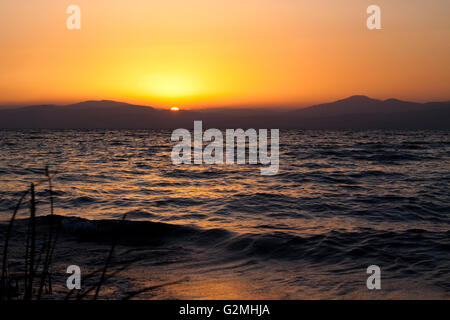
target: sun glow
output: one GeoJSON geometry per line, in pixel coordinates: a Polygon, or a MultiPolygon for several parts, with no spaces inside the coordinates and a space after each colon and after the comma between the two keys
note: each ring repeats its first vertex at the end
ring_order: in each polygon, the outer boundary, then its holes
{"type": "Polygon", "coordinates": [[[181,75],[160,74],[162,75],[154,75],[149,77],[146,85],[153,96],[158,96],[164,98],[178,98],[195,95],[199,91],[198,87],[193,78],[181,75]]]}
{"type": "Polygon", "coordinates": [[[177,107],[171,107],[171,109],[169,110],[173,111],[177,111],[181,110],[177,107]]]}
{"type": "Polygon", "coordinates": [[[407,101],[448,100],[450,77],[448,58],[450,49],[444,40],[450,37],[449,19],[445,19],[449,6],[449,0],[416,1],[408,7],[408,15],[404,14],[405,6],[402,1],[387,1],[383,7],[389,14],[384,16],[382,24],[390,27],[388,32],[369,32],[364,25],[365,8],[355,1],[345,6],[336,0],[301,1],[251,0],[245,1],[211,0],[133,1],[131,8],[126,0],[117,0],[105,11],[108,1],[77,0],[83,11],[80,30],[67,30],[64,1],[47,0],[35,1],[0,1],[0,29],[10,31],[1,33],[0,68],[0,104],[65,104],[88,100],[107,99],[157,107],[180,105],[185,109],[212,107],[245,106],[303,106],[330,101],[356,94],[361,94],[381,98],[396,97],[407,101]]]}

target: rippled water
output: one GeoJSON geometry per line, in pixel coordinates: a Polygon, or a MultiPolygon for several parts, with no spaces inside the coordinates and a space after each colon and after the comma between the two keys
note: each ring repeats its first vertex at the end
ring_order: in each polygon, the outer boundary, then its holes
{"type": "MultiPolygon", "coordinates": [[[[0,219],[7,219],[21,192],[32,182],[42,179],[46,164],[57,173],[54,180],[56,214],[81,217],[93,220],[117,218],[131,210],[128,220],[149,221],[180,225],[179,230],[165,249],[177,247],[187,260],[164,260],[164,271],[156,265],[141,266],[162,278],[164,273],[193,274],[192,283],[159,294],[160,298],[213,298],[218,297],[259,298],[323,298],[406,297],[411,298],[450,297],[450,131],[310,131],[288,130],[280,132],[280,172],[274,176],[261,176],[258,166],[238,165],[203,166],[173,165],[170,159],[171,148],[170,131],[103,131],[0,131],[0,219]],[[365,269],[372,263],[382,268],[383,290],[376,293],[367,291],[365,269]],[[194,227],[185,238],[184,227],[194,227]],[[236,289],[237,279],[247,284],[236,289]]],[[[39,213],[48,214],[48,191],[44,185],[38,189],[39,213]]],[[[141,242],[145,243],[146,234],[140,229],[141,242]]],[[[136,236],[136,229],[130,229],[130,235],[136,236]]]]}

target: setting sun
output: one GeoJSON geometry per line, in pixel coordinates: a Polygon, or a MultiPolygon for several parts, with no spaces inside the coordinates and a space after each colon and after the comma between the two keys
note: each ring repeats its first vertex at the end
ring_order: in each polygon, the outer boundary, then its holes
{"type": "Polygon", "coordinates": [[[169,110],[174,111],[179,111],[179,108],[177,107],[171,107],[171,109],[169,110]]]}

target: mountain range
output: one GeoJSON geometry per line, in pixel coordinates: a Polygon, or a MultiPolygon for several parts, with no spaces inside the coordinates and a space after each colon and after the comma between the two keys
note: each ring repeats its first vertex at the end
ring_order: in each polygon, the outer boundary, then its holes
{"type": "Polygon", "coordinates": [[[107,100],[95,101],[88,101],[64,106],[52,105],[39,105],[23,107],[12,107],[4,106],[0,107],[0,129],[36,129],[40,128],[53,129],[151,129],[193,128],[193,120],[203,120],[203,127],[216,128],[287,128],[310,129],[450,129],[450,101],[422,103],[410,102],[394,99],[380,100],[358,95],[334,102],[316,105],[306,108],[286,110],[268,109],[212,109],[172,111],[145,106],[134,105],[107,100]]]}

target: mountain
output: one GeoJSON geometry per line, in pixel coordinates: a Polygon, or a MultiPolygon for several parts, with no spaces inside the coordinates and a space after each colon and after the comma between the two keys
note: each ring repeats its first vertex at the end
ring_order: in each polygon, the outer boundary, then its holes
{"type": "Polygon", "coordinates": [[[409,111],[421,109],[423,105],[419,103],[409,102],[393,99],[383,100],[385,101],[370,98],[365,96],[357,95],[345,99],[330,103],[317,105],[303,109],[297,110],[297,114],[301,114],[302,116],[315,117],[325,117],[360,114],[374,114],[409,111]]]}
{"type": "Polygon", "coordinates": [[[127,128],[131,129],[192,128],[194,120],[202,120],[204,127],[225,128],[287,128],[310,129],[450,129],[450,102],[436,102],[424,103],[408,102],[395,99],[381,100],[374,99],[364,96],[353,96],[348,98],[329,103],[315,105],[307,108],[284,111],[280,111],[276,109],[206,109],[195,111],[180,111],[176,112],[148,107],[106,100],[96,101],[88,101],[64,106],[50,105],[41,105],[8,109],[0,109],[0,128],[26,128],[73,129],[90,129],[101,128],[116,129],[127,128]]]}
{"type": "Polygon", "coordinates": [[[379,100],[370,98],[365,96],[358,95],[334,102],[317,105],[302,109],[295,110],[291,112],[291,120],[286,123],[287,126],[295,128],[297,127],[302,128],[319,129],[323,128],[332,129],[450,129],[450,102],[437,102],[423,103],[409,102],[396,99],[379,100]]]}
{"type": "Polygon", "coordinates": [[[130,128],[143,126],[146,127],[150,124],[156,124],[159,117],[159,113],[156,109],[149,107],[132,105],[124,103],[105,100],[100,101],[89,101],[65,106],[47,105],[41,105],[18,108],[14,109],[0,110],[0,127],[3,128],[110,128],[130,128]]]}

